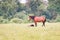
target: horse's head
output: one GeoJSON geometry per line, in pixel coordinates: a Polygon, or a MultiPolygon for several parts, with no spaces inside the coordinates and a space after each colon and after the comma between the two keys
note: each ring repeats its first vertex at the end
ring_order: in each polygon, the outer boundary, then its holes
{"type": "Polygon", "coordinates": [[[31,20],[31,16],[29,16],[28,18],[29,22],[31,20]]]}
{"type": "Polygon", "coordinates": [[[30,19],[34,20],[35,16],[29,16],[29,19],[27,20],[32,20],[30,19]]]}

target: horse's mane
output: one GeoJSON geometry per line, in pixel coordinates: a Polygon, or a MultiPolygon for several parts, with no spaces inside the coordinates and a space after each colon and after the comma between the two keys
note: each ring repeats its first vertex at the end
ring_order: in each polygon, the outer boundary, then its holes
{"type": "Polygon", "coordinates": [[[28,16],[32,19],[34,19],[36,17],[34,16],[28,16]]]}

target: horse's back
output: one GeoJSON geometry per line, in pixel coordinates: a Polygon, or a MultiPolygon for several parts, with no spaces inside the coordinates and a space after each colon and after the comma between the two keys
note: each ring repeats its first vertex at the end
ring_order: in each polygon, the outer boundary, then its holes
{"type": "Polygon", "coordinates": [[[46,18],[43,16],[38,16],[40,17],[36,16],[34,20],[40,22],[45,21],[46,18]]]}

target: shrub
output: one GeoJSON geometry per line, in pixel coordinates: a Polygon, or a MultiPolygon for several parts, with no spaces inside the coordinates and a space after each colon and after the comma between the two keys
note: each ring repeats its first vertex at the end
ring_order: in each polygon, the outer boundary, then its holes
{"type": "Polygon", "coordinates": [[[0,23],[8,23],[9,22],[8,19],[3,19],[2,15],[1,17],[0,15],[0,23]]]}
{"type": "Polygon", "coordinates": [[[13,20],[12,18],[10,22],[13,23],[22,23],[24,21],[21,19],[17,18],[13,18],[13,20]]]}
{"type": "Polygon", "coordinates": [[[6,19],[2,19],[1,18],[0,23],[8,23],[10,22],[6,19]]]}
{"type": "Polygon", "coordinates": [[[54,21],[59,22],[60,22],[60,16],[57,16],[56,20],[54,21]]]}

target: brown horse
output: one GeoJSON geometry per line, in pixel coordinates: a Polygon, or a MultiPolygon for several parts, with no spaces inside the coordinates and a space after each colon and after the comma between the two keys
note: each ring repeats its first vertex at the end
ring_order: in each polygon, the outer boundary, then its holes
{"type": "Polygon", "coordinates": [[[33,19],[32,20],[34,21],[35,25],[36,26],[37,26],[37,22],[42,22],[44,24],[41,26],[45,26],[46,18],[43,16],[38,16],[40,17],[36,16],[29,16],[29,20],[33,19]]]}

